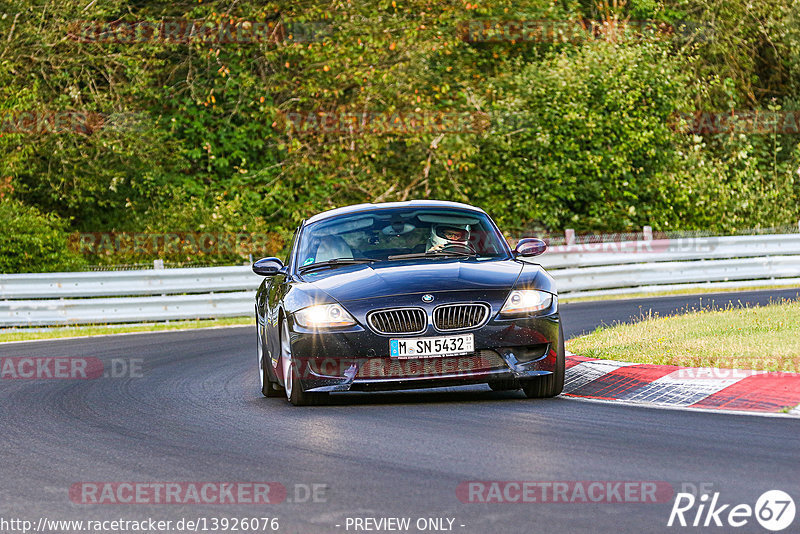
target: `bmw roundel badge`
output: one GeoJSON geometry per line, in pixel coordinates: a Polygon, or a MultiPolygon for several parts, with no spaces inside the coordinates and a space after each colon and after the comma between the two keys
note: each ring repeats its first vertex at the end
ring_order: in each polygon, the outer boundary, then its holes
{"type": "Polygon", "coordinates": [[[430,294],[426,294],[422,296],[422,301],[428,303],[433,301],[434,300],[434,296],[430,294]]]}

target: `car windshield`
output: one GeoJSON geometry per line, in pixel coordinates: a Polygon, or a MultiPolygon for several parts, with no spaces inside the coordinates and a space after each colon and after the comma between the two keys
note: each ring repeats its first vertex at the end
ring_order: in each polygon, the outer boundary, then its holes
{"type": "MultiPolygon", "coordinates": [[[[364,260],[387,261],[416,258],[459,257],[495,258],[507,257],[508,253],[502,237],[495,229],[488,216],[479,212],[453,209],[433,208],[397,208],[354,213],[323,220],[309,224],[303,229],[298,246],[297,261],[300,268],[334,260],[364,260]]],[[[351,262],[333,261],[333,265],[351,262]]]]}

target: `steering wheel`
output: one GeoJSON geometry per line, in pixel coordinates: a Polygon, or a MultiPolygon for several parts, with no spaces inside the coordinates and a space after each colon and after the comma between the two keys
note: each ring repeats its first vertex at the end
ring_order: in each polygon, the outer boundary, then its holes
{"type": "Polygon", "coordinates": [[[466,252],[472,254],[477,254],[477,250],[472,244],[468,242],[458,243],[452,243],[448,243],[443,245],[441,250],[445,252],[466,252]]]}

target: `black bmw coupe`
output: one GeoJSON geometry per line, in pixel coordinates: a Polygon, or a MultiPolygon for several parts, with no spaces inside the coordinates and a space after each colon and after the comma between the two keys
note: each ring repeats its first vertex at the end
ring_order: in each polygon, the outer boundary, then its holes
{"type": "Polygon", "coordinates": [[[565,368],[564,345],[554,280],[542,267],[524,259],[544,253],[546,243],[537,239],[521,239],[512,250],[491,218],[482,209],[458,203],[437,201],[405,202],[357,205],[324,212],[302,222],[296,230],[286,263],[277,258],[265,258],[253,263],[254,272],[265,277],[256,294],[259,375],[265,397],[285,396],[294,405],[318,404],[332,392],[410,389],[487,383],[494,390],[522,389],[528,398],[552,397],[562,392],[565,368]]]}

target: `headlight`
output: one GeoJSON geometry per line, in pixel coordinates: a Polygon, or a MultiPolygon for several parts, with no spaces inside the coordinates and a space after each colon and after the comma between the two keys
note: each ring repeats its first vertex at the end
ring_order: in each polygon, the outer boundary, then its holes
{"type": "Polygon", "coordinates": [[[500,315],[517,315],[526,314],[546,309],[550,307],[553,301],[553,295],[544,291],[534,290],[514,290],[509,295],[505,303],[500,311],[500,315]]]}
{"type": "Polygon", "coordinates": [[[306,328],[323,328],[351,326],[356,324],[354,319],[340,304],[329,304],[312,306],[301,310],[294,314],[294,318],[299,325],[306,328]]]}

